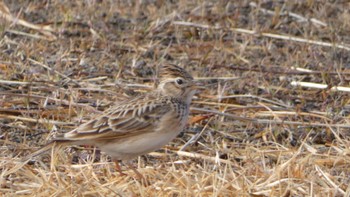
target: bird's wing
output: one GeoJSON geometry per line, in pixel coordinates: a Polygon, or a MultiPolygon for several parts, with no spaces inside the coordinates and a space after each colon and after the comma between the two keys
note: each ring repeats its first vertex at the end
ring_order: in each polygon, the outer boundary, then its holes
{"type": "Polygon", "coordinates": [[[166,104],[165,100],[149,99],[144,99],[140,98],[108,110],[108,113],[104,114],[81,125],[75,129],[57,138],[57,140],[81,141],[88,140],[100,140],[121,138],[136,135],[139,133],[155,131],[160,118],[171,110],[171,106],[166,104]]]}

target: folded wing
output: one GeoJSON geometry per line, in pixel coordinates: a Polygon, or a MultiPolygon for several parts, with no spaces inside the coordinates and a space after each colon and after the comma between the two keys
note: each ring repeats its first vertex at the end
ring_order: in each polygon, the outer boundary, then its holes
{"type": "Polygon", "coordinates": [[[109,112],[81,125],[75,129],[65,134],[60,137],[58,136],[57,140],[79,141],[92,140],[101,140],[121,138],[127,137],[139,134],[141,132],[153,132],[157,128],[158,120],[165,114],[171,111],[171,105],[164,105],[165,100],[161,100],[151,99],[147,99],[139,99],[135,103],[135,99],[131,104],[125,104],[121,106],[118,106],[112,109],[108,110],[109,112]]]}

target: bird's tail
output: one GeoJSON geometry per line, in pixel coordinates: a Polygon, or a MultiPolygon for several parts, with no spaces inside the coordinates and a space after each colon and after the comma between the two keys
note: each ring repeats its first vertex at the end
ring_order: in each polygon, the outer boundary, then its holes
{"type": "Polygon", "coordinates": [[[55,146],[57,145],[62,146],[66,145],[64,144],[69,144],[69,141],[65,141],[61,140],[63,141],[54,141],[50,142],[34,152],[24,158],[22,161],[26,163],[33,159],[33,158],[38,156],[50,150],[55,146]]]}
{"type": "Polygon", "coordinates": [[[23,162],[27,163],[29,161],[35,157],[39,156],[39,155],[44,153],[50,150],[56,143],[54,141],[52,142],[51,142],[47,144],[39,149],[23,158],[22,161],[23,162]]]}
{"type": "Polygon", "coordinates": [[[41,148],[32,153],[19,161],[16,165],[9,169],[7,169],[0,173],[0,177],[3,177],[16,172],[22,168],[24,166],[31,160],[35,157],[48,151],[53,148],[56,144],[61,146],[67,144],[69,144],[69,141],[65,141],[63,140],[61,141],[53,141],[47,144],[41,148]]]}

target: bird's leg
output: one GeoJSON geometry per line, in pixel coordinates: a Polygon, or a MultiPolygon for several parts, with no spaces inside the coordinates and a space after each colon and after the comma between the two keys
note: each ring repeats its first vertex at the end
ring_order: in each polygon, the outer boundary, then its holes
{"type": "MultiPolygon", "coordinates": [[[[144,177],[130,162],[131,161],[128,161],[124,163],[128,168],[133,170],[133,171],[136,175],[136,179],[141,182],[141,184],[145,186],[149,186],[150,184],[144,177]]],[[[120,176],[125,176],[128,174],[123,173],[118,161],[116,160],[113,162],[115,163],[117,172],[119,172],[120,176]]]]}
{"type": "Polygon", "coordinates": [[[137,177],[137,179],[141,180],[145,180],[144,176],[139,172],[137,170],[130,162],[126,162],[126,164],[129,168],[133,170],[137,177]]]}
{"type": "Polygon", "coordinates": [[[128,161],[127,163],[126,161],[126,165],[129,166],[127,167],[133,170],[136,175],[136,179],[141,182],[142,185],[144,186],[148,186],[151,184],[148,181],[136,168],[128,161]]]}
{"type": "Polygon", "coordinates": [[[114,164],[115,162],[117,172],[121,175],[119,176],[125,176],[128,174],[123,173],[118,161],[114,161],[114,164]]]}

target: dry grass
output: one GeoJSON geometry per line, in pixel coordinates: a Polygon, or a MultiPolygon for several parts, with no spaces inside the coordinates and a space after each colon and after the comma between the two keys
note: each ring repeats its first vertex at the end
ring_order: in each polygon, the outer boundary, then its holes
{"type": "Polygon", "coordinates": [[[350,196],[350,149],[349,120],[350,109],[348,91],[350,72],[349,38],[350,20],[349,3],[318,1],[235,1],[211,1],[123,1],[41,1],[19,0],[0,3],[2,15],[0,26],[1,39],[0,74],[0,193],[5,196],[178,196],[350,196]],[[163,149],[139,158],[135,163],[152,185],[145,187],[133,178],[133,172],[126,169],[129,176],[120,177],[107,156],[89,147],[74,147],[57,149],[23,166],[20,160],[27,154],[40,147],[56,132],[65,132],[121,100],[149,90],[154,82],[154,67],[165,62],[174,63],[184,67],[207,85],[207,89],[199,93],[194,101],[190,125],[183,134],[163,149]]]}

